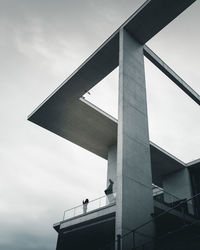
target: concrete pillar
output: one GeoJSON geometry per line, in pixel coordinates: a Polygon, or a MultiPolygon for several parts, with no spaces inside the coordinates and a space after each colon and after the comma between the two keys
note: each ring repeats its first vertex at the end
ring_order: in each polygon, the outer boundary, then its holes
{"type": "Polygon", "coordinates": [[[109,148],[108,155],[108,159],[107,176],[107,187],[109,184],[109,180],[110,178],[113,182],[114,180],[113,191],[115,193],[116,193],[117,181],[117,145],[113,145],[109,148]]]}
{"type": "MultiPolygon", "coordinates": [[[[128,32],[121,28],[120,33],[119,67],[119,103],[118,126],[117,162],[117,190],[116,225],[116,234],[124,235],[152,218],[151,215],[153,211],[152,178],[151,171],[150,152],[148,126],[147,112],[146,91],[144,65],[143,46],[136,41],[128,32]]],[[[133,245],[132,235],[129,236],[122,239],[122,250],[132,249],[133,245]]],[[[138,230],[149,235],[153,235],[154,231],[154,226],[153,223],[147,224],[149,225],[138,230]]],[[[149,241],[149,239],[136,233],[136,246],[149,241]]]]}
{"type": "MultiPolygon", "coordinates": [[[[191,198],[192,194],[192,190],[190,176],[189,172],[187,168],[174,172],[168,175],[163,178],[163,188],[165,192],[167,192],[166,194],[164,194],[164,198],[166,202],[171,202],[173,201],[173,197],[170,196],[170,194],[171,194],[178,198],[179,199],[186,199],[191,198]],[[168,195],[167,193],[169,193],[169,195],[168,195]]],[[[193,213],[192,201],[188,202],[188,208],[189,212],[193,213]]]]}

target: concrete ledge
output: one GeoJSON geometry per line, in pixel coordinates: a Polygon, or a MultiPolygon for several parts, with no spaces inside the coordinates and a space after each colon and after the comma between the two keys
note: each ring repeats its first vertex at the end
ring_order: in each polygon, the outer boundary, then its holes
{"type": "Polygon", "coordinates": [[[60,222],[60,228],[61,230],[65,228],[69,228],[70,227],[79,225],[84,223],[84,224],[92,221],[96,222],[99,220],[103,220],[101,219],[115,216],[116,205],[115,204],[113,205],[109,205],[100,209],[95,209],[97,210],[92,211],[85,215],[76,217],[62,222],[60,222]]]}

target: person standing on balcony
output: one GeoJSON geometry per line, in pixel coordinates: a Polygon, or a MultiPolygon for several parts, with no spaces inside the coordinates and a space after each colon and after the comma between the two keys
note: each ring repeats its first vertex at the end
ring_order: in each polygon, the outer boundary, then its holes
{"type": "Polygon", "coordinates": [[[109,203],[115,202],[114,201],[115,199],[113,193],[113,187],[114,183],[110,178],[109,180],[109,186],[108,187],[104,192],[106,195],[108,199],[109,203]]]}
{"type": "Polygon", "coordinates": [[[84,199],[82,203],[83,205],[83,214],[86,214],[87,212],[87,208],[89,201],[86,197],[85,202],[84,199]]]}

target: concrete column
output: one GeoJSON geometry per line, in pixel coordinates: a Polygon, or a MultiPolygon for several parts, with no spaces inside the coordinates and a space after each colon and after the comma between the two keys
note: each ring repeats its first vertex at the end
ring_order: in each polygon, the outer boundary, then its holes
{"type": "MultiPolygon", "coordinates": [[[[151,171],[150,152],[148,126],[147,112],[146,91],[144,65],[143,46],[136,41],[128,32],[121,28],[120,33],[119,67],[119,103],[118,126],[117,162],[117,192],[116,225],[116,234],[124,235],[152,218],[151,215],[153,211],[152,178],[151,171]]],[[[133,246],[132,235],[129,236],[122,239],[122,250],[132,249],[133,246]]],[[[151,235],[154,233],[154,227],[152,223],[138,231],[151,235]]],[[[149,241],[149,239],[136,233],[136,246],[149,241]]]]}
{"type": "Polygon", "coordinates": [[[109,184],[109,180],[110,178],[113,182],[114,180],[113,191],[115,193],[116,193],[117,181],[117,145],[113,145],[109,148],[108,155],[108,159],[107,176],[107,187],[109,184]]]}
{"type": "MultiPolygon", "coordinates": [[[[174,172],[168,175],[163,178],[163,187],[164,191],[168,192],[168,193],[173,195],[180,199],[186,199],[191,198],[192,194],[192,190],[190,177],[189,170],[186,168],[179,171],[174,172]]],[[[165,193],[164,198],[166,202],[172,202],[172,197],[169,196],[171,195],[166,194],[165,193]]],[[[188,201],[188,208],[189,212],[193,213],[192,202],[191,200],[189,203],[188,201]]]]}

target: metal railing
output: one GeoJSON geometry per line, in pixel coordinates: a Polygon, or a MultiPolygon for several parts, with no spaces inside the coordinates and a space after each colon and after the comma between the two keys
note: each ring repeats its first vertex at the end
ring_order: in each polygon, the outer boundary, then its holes
{"type": "Polygon", "coordinates": [[[187,200],[187,198],[182,199],[172,194],[167,192],[163,189],[157,186],[153,185],[153,196],[154,200],[155,200],[171,208],[176,207],[176,211],[177,210],[181,212],[184,210],[186,214],[193,216],[194,216],[194,207],[192,203],[192,200],[187,202],[183,202],[187,200]],[[181,205],[179,206],[176,205],[180,204],[181,202],[181,205]]]}
{"type": "MultiPolygon", "coordinates": [[[[192,201],[185,203],[182,202],[187,199],[181,199],[165,191],[161,188],[153,184],[152,183],[152,188],[153,196],[154,200],[155,200],[171,208],[176,207],[176,210],[182,211],[184,209],[185,212],[190,215],[194,215],[194,208],[192,202],[192,201]],[[184,204],[180,206],[176,206],[180,203],[184,204]]],[[[116,193],[113,193],[113,194],[105,196],[100,197],[91,201],[87,204],[83,205],[83,204],[70,209],[64,211],[63,218],[63,220],[65,220],[78,216],[84,215],[90,212],[95,210],[115,203],[116,201],[116,193]]]]}
{"type": "Polygon", "coordinates": [[[116,195],[117,194],[113,193],[112,194],[105,196],[100,197],[96,199],[89,201],[89,203],[80,205],[70,209],[64,211],[63,218],[63,220],[66,220],[75,217],[88,214],[89,213],[96,210],[110,205],[114,205],[116,201],[116,195]]]}
{"type": "MultiPolygon", "coordinates": [[[[120,250],[121,241],[123,238],[123,242],[126,238],[129,242],[131,236],[134,250],[138,250],[143,249],[141,250],[158,249],[154,247],[161,241],[168,239],[169,235],[174,235],[178,231],[184,230],[187,226],[189,227],[193,225],[193,223],[186,223],[187,219],[185,218],[185,214],[194,216],[195,213],[193,205],[193,201],[196,197],[200,196],[200,194],[195,195],[188,199],[181,199],[165,191],[161,188],[155,185],[152,185],[152,193],[154,200],[162,204],[167,205],[168,209],[158,214],[153,215],[153,218],[147,221],[138,227],[123,235],[124,236],[118,235],[117,241],[112,241],[102,248],[99,249],[109,250],[113,248],[116,243],[120,250]],[[180,211],[183,217],[183,226],[178,228],[158,237],[153,237],[155,236],[149,234],[148,227],[154,224],[155,220],[169,213],[174,210],[180,211]],[[141,244],[139,243],[141,237],[146,238],[145,243],[141,244]]],[[[116,204],[116,195],[115,193],[105,196],[95,199],[91,201],[85,205],[83,204],[70,209],[64,211],[63,220],[65,220],[79,216],[83,216],[96,210],[112,205],[116,204]]],[[[199,219],[194,221],[196,221],[200,223],[199,219]]]]}
{"type": "MultiPolygon", "coordinates": [[[[117,239],[109,243],[103,247],[99,248],[99,250],[108,250],[115,249],[112,247],[116,244],[118,250],[121,250],[122,239],[125,244],[126,241],[132,244],[132,250],[167,250],[175,250],[179,249],[183,250],[194,249],[200,249],[200,234],[194,234],[194,236],[188,236],[187,240],[187,233],[182,239],[181,237],[177,238],[179,233],[183,231],[189,230],[193,226],[200,225],[200,219],[195,217],[195,220],[189,221],[186,220],[185,213],[188,213],[188,211],[182,208],[189,208],[195,198],[200,197],[200,193],[195,195],[190,198],[181,200],[171,194],[167,193],[170,196],[165,196],[164,190],[156,186],[158,190],[153,192],[154,199],[169,206],[169,209],[160,213],[157,215],[153,216],[153,218],[145,222],[139,226],[128,232],[122,235],[117,235],[117,239]],[[182,222],[173,228],[163,234],[157,236],[151,235],[151,228],[154,228],[154,223],[161,218],[174,210],[178,210],[182,212],[182,222]],[[194,248],[190,247],[191,244],[194,244],[194,248]],[[174,239],[176,239],[176,245],[174,245],[174,239]],[[189,242],[189,247],[185,244],[189,242]],[[140,242],[142,238],[143,243],[140,242]]],[[[152,188],[155,189],[155,187],[152,188]]]]}

